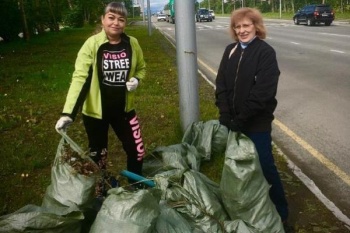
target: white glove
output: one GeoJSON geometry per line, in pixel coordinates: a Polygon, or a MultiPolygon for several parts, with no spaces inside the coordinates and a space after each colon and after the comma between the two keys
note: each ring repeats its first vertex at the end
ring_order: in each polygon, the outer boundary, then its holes
{"type": "Polygon", "coordinates": [[[138,84],[139,83],[137,78],[133,77],[127,82],[126,81],[126,86],[128,91],[133,91],[137,88],[138,84]]]}
{"type": "Polygon", "coordinates": [[[67,128],[73,121],[70,117],[66,116],[62,116],[57,122],[55,127],[56,131],[62,130],[61,129],[65,131],[67,128]]]}

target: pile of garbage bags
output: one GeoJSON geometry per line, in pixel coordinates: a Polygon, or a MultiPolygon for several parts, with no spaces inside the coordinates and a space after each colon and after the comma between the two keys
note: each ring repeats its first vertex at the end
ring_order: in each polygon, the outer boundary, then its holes
{"type": "MultiPolygon", "coordinates": [[[[145,233],[198,233],[202,232],[223,233],[255,233],[259,232],[272,233],[284,233],[283,226],[274,205],[269,197],[269,186],[263,175],[254,145],[245,135],[230,132],[216,120],[204,122],[195,122],[185,131],[181,143],[157,148],[145,158],[143,172],[145,177],[153,181],[156,187],[129,191],[121,187],[108,189],[108,194],[101,205],[96,210],[96,200],[94,196],[95,184],[99,172],[92,169],[89,175],[73,172],[72,165],[62,162],[63,145],[68,143],[74,151],[82,155],[83,151],[63,132],[52,169],[51,183],[47,190],[41,206],[28,205],[11,214],[0,217],[0,232],[62,232],[73,233],[77,232],[104,233],[118,232],[145,233]],[[214,182],[200,172],[201,161],[210,161],[211,156],[225,156],[220,184],[214,182]]],[[[85,159],[89,162],[88,155],[85,159]]]]}

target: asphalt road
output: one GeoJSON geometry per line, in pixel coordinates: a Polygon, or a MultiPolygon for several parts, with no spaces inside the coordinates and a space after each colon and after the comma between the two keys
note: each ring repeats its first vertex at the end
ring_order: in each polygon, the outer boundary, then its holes
{"type": "MultiPolygon", "coordinates": [[[[350,215],[350,162],[349,158],[350,150],[350,118],[350,24],[335,23],[330,26],[316,26],[294,25],[292,21],[278,20],[264,20],[268,33],[267,42],[275,48],[281,73],[277,98],[279,103],[275,113],[275,119],[273,127],[273,139],[276,144],[297,167],[313,181],[330,204],[349,221],[350,215]]],[[[216,21],[196,23],[197,54],[199,69],[213,83],[225,46],[232,42],[228,32],[229,24],[228,18],[217,17],[216,21]]],[[[154,26],[171,38],[175,38],[175,25],[164,22],[154,22],[154,26]]]]}

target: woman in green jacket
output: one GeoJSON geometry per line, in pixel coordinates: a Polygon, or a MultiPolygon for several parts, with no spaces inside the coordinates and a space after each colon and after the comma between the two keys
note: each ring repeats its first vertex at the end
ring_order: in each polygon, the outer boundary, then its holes
{"type": "Polygon", "coordinates": [[[90,154],[91,158],[98,164],[101,169],[106,169],[106,165],[108,142],[108,130],[110,125],[121,142],[127,155],[127,170],[137,174],[141,175],[143,159],[145,152],[138,119],[134,107],[134,93],[139,83],[145,76],[145,62],[143,58],[142,50],[136,38],[126,35],[124,31],[126,25],[127,13],[125,6],[121,3],[115,2],[111,2],[106,6],[104,14],[101,18],[102,24],[102,32],[92,36],[85,41],[78,54],[75,65],[75,69],[62,114],[56,125],[56,130],[66,129],[69,124],[73,122],[77,114],[78,110],[82,108],[82,115],[89,142],[90,154]]]}

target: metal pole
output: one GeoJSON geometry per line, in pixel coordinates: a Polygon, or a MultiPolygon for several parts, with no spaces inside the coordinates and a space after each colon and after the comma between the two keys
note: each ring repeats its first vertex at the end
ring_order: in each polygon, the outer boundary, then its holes
{"type": "Polygon", "coordinates": [[[279,2],[279,9],[280,17],[279,17],[281,20],[282,16],[282,5],[281,0],[279,2]]]}
{"type": "Polygon", "coordinates": [[[133,18],[135,18],[134,13],[134,9],[135,5],[134,4],[134,0],[132,2],[132,6],[133,18]]]}
{"type": "Polygon", "coordinates": [[[152,33],[151,15],[150,2],[150,0],[147,0],[147,7],[148,23],[148,33],[150,37],[152,33]]]}
{"type": "Polygon", "coordinates": [[[199,120],[199,111],[198,78],[196,38],[195,21],[193,18],[193,13],[195,10],[193,1],[175,1],[175,29],[176,45],[179,91],[180,113],[182,130],[186,130],[189,125],[199,120]],[[178,12],[182,12],[179,15],[178,12]]]}
{"type": "Polygon", "coordinates": [[[143,22],[145,22],[145,18],[144,5],[144,0],[142,0],[142,12],[143,18],[143,22]]]}
{"type": "Polygon", "coordinates": [[[224,0],[222,0],[222,15],[224,15],[224,0]]]}

